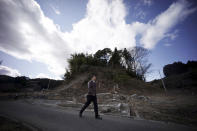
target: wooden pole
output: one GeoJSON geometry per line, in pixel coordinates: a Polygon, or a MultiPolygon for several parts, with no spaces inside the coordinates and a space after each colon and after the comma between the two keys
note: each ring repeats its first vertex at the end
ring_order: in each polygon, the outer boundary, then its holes
{"type": "Polygon", "coordinates": [[[47,90],[49,89],[50,83],[50,78],[49,80],[47,90]]]}
{"type": "Polygon", "coordinates": [[[166,93],[167,91],[167,90],[165,86],[165,84],[161,75],[160,70],[159,71],[160,76],[162,83],[163,87],[165,91],[166,93]]]}

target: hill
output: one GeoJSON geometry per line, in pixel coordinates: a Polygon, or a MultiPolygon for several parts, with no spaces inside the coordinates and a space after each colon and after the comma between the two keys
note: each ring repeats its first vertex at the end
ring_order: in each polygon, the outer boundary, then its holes
{"type": "Polygon", "coordinates": [[[64,81],[58,80],[53,80],[45,78],[41,78],[31,79],[27,77],[23,76],[17,77],[12,77],[4,75],[0,75],[0,92],[21,92],[36,91],[40,91],[40,90],[49,88],[49,84],[50,84],[50,88],[52,89],[60,85],[64,81]]]}
{"type": "MultiPolygon", "coordinates": [[[[163,71],[165,75],[165,76],[163,79],[164,82],[166,87],[170,92],[178,90],[188,94],[197,94],[197,61],[189,61],[185,64],[181,62],[174,62],[173,64],[169,64],[165,66],[164,65],[163,71]]],[[[160,80],[155,80],[151,82],[149,82],[156,86],[162,87],[162,82],[161,84],[160,80]]]]}

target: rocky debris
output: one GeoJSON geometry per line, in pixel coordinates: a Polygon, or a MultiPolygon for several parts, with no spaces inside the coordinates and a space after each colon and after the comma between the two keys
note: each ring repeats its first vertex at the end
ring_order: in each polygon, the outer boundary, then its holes
{"type": "Polygon", "coordinates": [[[134,94],[130,96],[131,98],[137,96],[137,94],[134,94]]]}
{"type": "Polygon", "coordinates": [[[132,116],[138,119],[141,119],[141,115],[140,111],[145,109],[143,109],[143,108],[146,103],[149,103],[149,99],[148,97],[141,95],[133,94],[127,97],[127,99],[129,108],[129,112],[128,115],[131,116],[132,116]]]}
{"type": "MultiPolygon", "coordinates": [[[[138,110],[139,103],[138,102],[138,106],[136,102],[140,101],[142,102],[146,102],[150,99],[148,97],[141,95],[134,94],[130,96],[118,93],[112,93],[109,92],[105,93],[98,93],[97,96],[98,101],[99,105],[99,111],[102,113],[112,113],[136,117],[136,118],[140,118],[140,114],[138,110]]],[[[80,99],[79,104],[81,101],[81,99],[86,97],[87,94],[83,95],[78,99],[80,99]]],[[[73,98],[72,101],[74,101],[74,103],[78,103],[75,101],[77,100],[73,98]]],[[[93,105],[90,105],[89,108],[92,109],[93,109],[93,105]]],[[[71,106],[71,104],[67,104],[67,106],[71,106]]]]}
{"type": "Polygon", "coordinates": [[[105,106],[101,106],[103,107],[99,107],[101,108],[100,111],[102,113],[108,113],[112,112],[112,111],[111,107],[105,106]]]}
{"type": "Polygon", "coordinates": [[[142,95],[138,96],[137,94],[135,94],[131,95],[128,99],[137,99],[145,101],[148,101],[150,99],[147,97],[142,95]]]}
{"type": "Polygon", "coordinates": [[[129,109],[129,107],[127,103],[108,103],[110,104],[105,104],[99,105],[99,109],[101,113],[111,113],[115,114],[128,115],[129,109]]]}
{"type": "Polygon", "coordinates": [[[108,104],[99,105],[99,108],[100,112],[105,113],[118,113],[120,110],[118,106],[116,105],[118,104],[110,104],[112,103],[108,104]]]}
{"type": "Polygon", "coordinates": [[[112,98],[112,95],[114,95],[108,92],[106,93],[98,93],[97,96],[98,99],[107,99],[105,100],[112,98]]]}
{"type": "Polygon", "coordinates": [[[120,96],[120,100],[126,100],[127,97],[122,95],[120,96]]]}
{"type": "Polygon", "coordinates": [[[119,105],[119,110],[122,115],[128,115],[129,113],[129,107],[128,103],[119,103],[118,107],[119,105]]]}

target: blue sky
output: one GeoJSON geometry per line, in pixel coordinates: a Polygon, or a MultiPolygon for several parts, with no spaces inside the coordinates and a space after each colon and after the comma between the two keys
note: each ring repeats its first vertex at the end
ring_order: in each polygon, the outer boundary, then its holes
{"type": "Polygon", "coordinates": [[[151,71],[152,72],[146,76],[148,81],[159,78],[158,70],[162,71],[163,66],[178,61],[186,62],[189,60],[197,60],[197,55],[196,51],[197,47],[196,29],[197,17],[197,10],[196,12],[197,2],[194,0],[139,0],[100,0],[99,2],[95,0],[42,0],[28,0],[10,1],[2,0],[0,3],[0,15],[1,19],[0,26],[0,59],[4,60],[0,69],[0,73],[13,76],[22,75],[28,76],[32,78],[39,77],[47,77],[57,79],[61,79],[67,66],[66,58],[69,58],[70,54],[76,52],[84,52],[93,53],[97,50],[107,47],[112,49],[117,46],[120,49],[125,47],[129,48],[136,45],[144,47],[151,51],[149,58],[149,62],[153,64],[151,71]]]}

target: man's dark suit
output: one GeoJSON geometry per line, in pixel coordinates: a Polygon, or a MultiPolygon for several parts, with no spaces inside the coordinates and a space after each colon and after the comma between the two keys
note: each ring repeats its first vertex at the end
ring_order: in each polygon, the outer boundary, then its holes
{"type": "Polygon", "coordinates": [[[94,106],[95,117],[98,117],[98,107],[97,103],[96,90],[96,82],[92,80],[88,82],[88,90],[87,101],[86,102],[80,111],[80,114],[82,114],[84,110],[88,107],[91,102],[93,102],[94,106]]]}

